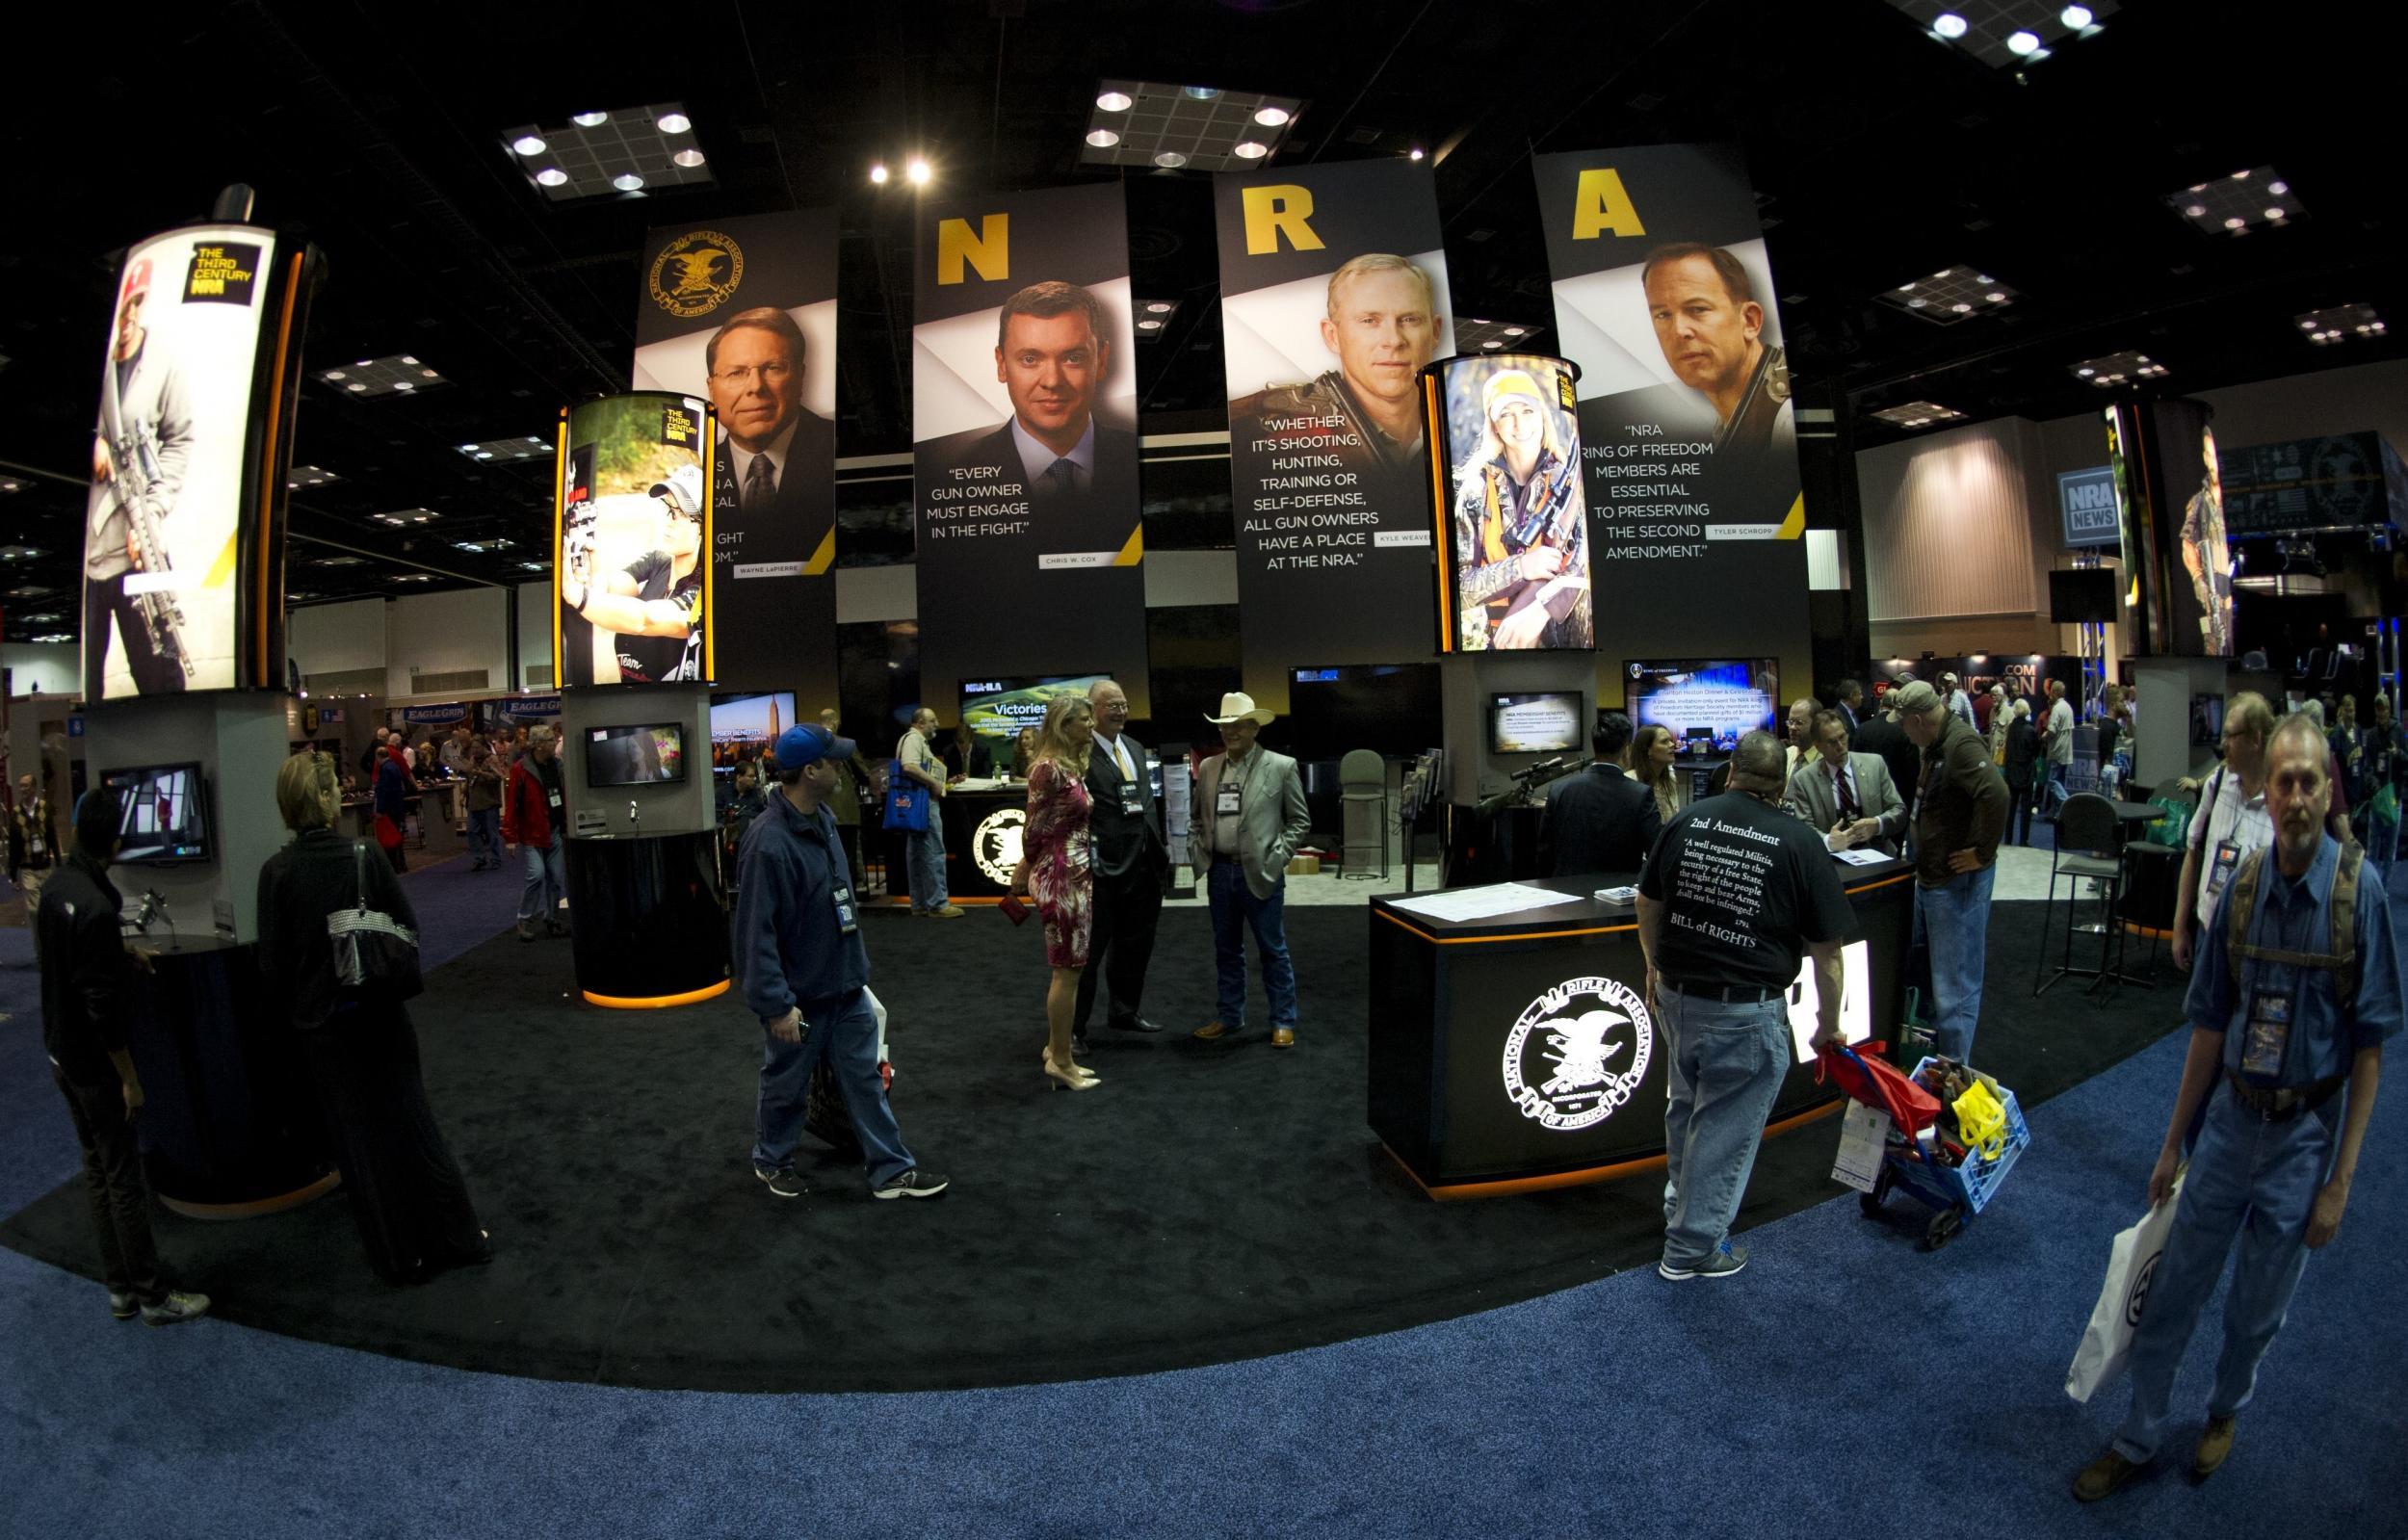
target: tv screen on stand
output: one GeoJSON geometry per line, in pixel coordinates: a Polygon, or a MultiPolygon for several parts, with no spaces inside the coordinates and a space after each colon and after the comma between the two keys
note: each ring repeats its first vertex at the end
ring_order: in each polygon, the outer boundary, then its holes
{"type": "Polygon", "coordinates": [[[682,725],[671,723],[600,726],[589,729],[586,746],[587,785],[597,788],[679,783],[687,779],[682,725]]]}
{"type": "Polygon", "coordinates": [[[1492,694],[1489,701],[1490,752],[1496,754],[1555,753],[1578,750],[1587,745],[1585,700],[1579,691],[1492,694]]]}
{"type": "Polygon", "coordinates": [[[117,861],[129,864],[176,864],[205,862],[213,858],[205,785],[199,764],[186,763],[102,770],[100,781],[118,798],[119,846],[117,861]]]}
{"type": "Polygon", "coordinates": [[[1410,756],[1442,738],[1439,669],[1435,663],[1300,667],[1291,669],[1291,703],[1287,727],[1295,755],[1308,761],[1332,760],[1357,749],[1369,749],[1391,759],[1410,756]]]}
{"type": "Polygon", "coordinates": [[[711,759],[716,773],[732,774],[736,765],[770,751],[782,731],[796,723],[796,697],[794,692],[714,694],[710,710],[711,759]]]}
{"type": "Polygon", "coordinates": [[[1774,659],[1636,661],[1626,664],[1626,696],[1630,715],[1636,726],[1659,725],[1670,729],[1681,756],[1693,759],[1731,753],[1743,734],[1756,729],[1774,730],[1779,697],[1777,666],[1774,659]]]}

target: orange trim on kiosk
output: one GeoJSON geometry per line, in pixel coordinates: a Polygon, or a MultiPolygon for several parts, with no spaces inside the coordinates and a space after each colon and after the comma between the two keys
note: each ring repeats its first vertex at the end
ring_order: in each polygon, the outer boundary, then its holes
{"type": "Polygon", "coordinates": [[[639,998],[607,996],[585,990],[579,991],[585,1000],[599,1006],[620,1009],[652,1009],[672,1007],[712,999],[728,991],[732,985],[732,979],[722,979],[702,988],[661,997],[639,998]]]}
{"type": "MultiPolygon", "coordinates": [[[[1448,1202],[1536,1192],[1596,1184],[1664,1168],[1667,1157],[1661,1155],[1601,1166],[1524,1178],[1432,1187],[1423,1182],[1407,1163],[1383,1142],[1381,1147],[1432,1201],[1448,1202]]],[[[1836,1095],[1832,1101],[1766,1126],[1765,1135],[1772,1136],[1831,1116],[1846,1106],[1846,1098],[1836,1095]]]]}
{"type": "Polygon", "coordinates": [[[553,633],[551,652],[554,690],[559,690],[564,683],[564,644],[561,620],[562,593],[561,558],[564,529],[564,492],[569,461],[568,407],[562,407],[559,416],[555,476],[555,516],[550,555],[553,570],[551,629],[553,633]]]}
{"type": "Polygon", "coordinates": [[[283,415],[286,364],[307,247],[293,254],[284,290],[267,398],[267,421],[262,441],[262,494],[259,509],[259,543],[256,553],[256,611],[250,636],[255,649],[253,682],[266,688],[280,688],[286,680],[270,674],[269,645],[270,586],[270,572],[280,564],[268,555],[281,535],[274,516],[286,473],[278,451],[280,421],[283,415]]]}
{"type": "MultiPolygon", "coordinates": [[[[1449,501],[1446,488],[1446,468],[1434,443],[1426,443],[1433,485],[1433,538],[1438,567],[1439,651],[1444,654],[1455,651],[1453,601],[1453,575],[1449,557],[1449,501]]],[[[1445,424],[1439,380],[1435,375],[1425,373],[1423,379],[1425,398],[1425,437],[1429,441],[1435,426],[1445,424]]]]}

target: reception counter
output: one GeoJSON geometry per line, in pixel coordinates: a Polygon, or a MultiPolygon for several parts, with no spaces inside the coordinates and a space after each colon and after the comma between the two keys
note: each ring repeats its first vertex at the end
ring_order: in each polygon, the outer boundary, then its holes
{"type": "MultiPolygon", "coordinates": [[[[1528,887],[1582,896],[1571,901],[1467,919],[1443,919],[1402,905],[1416,901],[1402,895],[1373,900],[1370,917],[1369,1121],[1388,1150],[1434,1198],[1484,1196],[1602,1180],[1662,1166],[1666,1091],[1665,1045],[1644,1007],[1644,969],[1632,902],[1596,900],[1594,890],[1636,882],[1632,874],[1526,882],[1528,887]]],[[[1905,862],[1840,868],[1857,918],[1857,940],[1847,948],[1843,1017],[1852,1037],[1896,1038],[1912,922],[1914,874],[1905,862]]],[[[1799,1047],[1770,1115],[1772,1130],[1822,1115],[1837,1106],[1836,1091],[1816,1083],[1802,1050],[1813,1030],[1814,1004],[1803,981],[1790,992],[1792,1018],[1799,1047]]]]}
{"type": "MultiPolygon", "coordinates": [[[[934,804],[940,812],[947,857],[947,885],[951,900],[988,902],[1000,900],[1021,856],[1027,799],[1026,781],[966,780],[951,784],[945,796],[934,804]]],[[[910,887],[905,834],[889,832],[888,891],[890,901],[907,901],[910,887]]]]}
{"type": "Polygon", "coordinates": [[[565,866],[575,968],[580,992],[591,1004],[621,1008],[659,1008],[708,999],[730,988],[730,940],[719,831],[715,829],[655,834],[611,834],[572,837],[566,842],[565,866]]]}

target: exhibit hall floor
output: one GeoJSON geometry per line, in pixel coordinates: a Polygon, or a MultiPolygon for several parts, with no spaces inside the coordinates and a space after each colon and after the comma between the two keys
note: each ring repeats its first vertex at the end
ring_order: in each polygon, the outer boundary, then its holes
{"type": "MultiPolygon", "coordinates": [[[[1749,1204],[1749,1270],[1720,1286],[1668,1286],[1629,1256],[1613,1209],[1652,1207],[1646,1192],[1442,1206],[1369,1185],[1349,1195],[1412,1233],[1425,1216],[1493,1277],[1488,1298],[1442,1299],[1420,1325],[1259,1356],[1240,1332],[1196,1368],[1092,1379],[1095,1330],[1135,1324],[1079,1272],[1142,1294],[1158,1340],[1315,1306],[1359,1325],[1370,1314],[1325,1293],[1361,1235],[1292,1240],[1275,1269],[1243,1246],[1292,1207],[1322,1223],[1299,1171],[1217,1168],[1205,1073],[1252,1080],[1245,1135],[1276,1157],[1308,1114],[1365,1160],[1360,1076],[1326,1107],[1282,1093],[1335,1046],[1246,1055],[1208,1073],[1148,1047],[1096,1057],[1112,1083],[1090,1096],[1022,1097],[975,1081],[975,1118],[1000,1125],[978,1159],[940,1149],[960,1186],[939,1205],[873,1205],[827,1172],[799,1203],[774,1204],[720,1147],[741,1141],[748,1105],[667,1138],[687,1151],[689,1188],[670,1208],[706,1210],[722,1228],[707,1252],[672,1232],[613,1235],[610,1267],[576,1282],[632,1323],[685,1289],[773,1258],[779,1314],[752,1329],[761,1353],[866,1364],[857,1343],[919,1353],[983,1292],[1014,1295],[1012,1312],[982,1318],[987,1355],[1058,1354],[1057,1381],[929,1394],[723,1394],[564,1382],[639,1377],[601,1355],[587,1372],[529,1380],[351,1349],[221,1318],[166,1333],[110,1322],[94,1284],[0,1250],[0,1529],[13,1532],[321,1534],[334,1528],[478,1533],[748,1532],[786,1524],[932,1533],[1694,1533],[1702,1478],[1716,1492],[1706,1518],[1766,1533],[1822,1533],[1864,1519],[1875,1481],[1908,1480],[1912,1499],[2019,1535],[2280,1523],[2288,1533],[2366,1532],[2382,1459],[2408,1432],[2388,1370],[2408,1349],[2408,1323],[2381,1309],[2408,1216],[2395,1186],[2363,1181],[2341,1242],[2314,1262],[2227,1472],[2198,1491],[2170,1471],[2121,1496],[2110,1515],[2074,1507],[2062,1486],[2121,1412],[2120,1387],[2079,1408],[2058,1393],[2114,1231],[2132,1221],[2181,1057],[2170,986],[2125,993],[2097,1011],[2056,990],[2034,1011],[2000,957],[1984,1031],[2066,1038],[2018,1072],[2033,1087],[2107,1017],[2130,1011],[2122,1062],[2085,1063],[2052,1099],[2028,1098],[2036,1142],[1991,1211],[1946,1251],[1926,1255],[1826,1181],[1833,1124],[1768,1144],[1757,1186],[1796,1201],[1749,1204]],[[1186,1249],[1113,1191],[1165,1199],[1186,1188],[1217,1202],[1225,1234],[1186,1249]],[[1024,1277],[980,1208],[1086,1247],[1053,1274],[1024,1277]],[[1527,1248],[1586,1230],[1594,1282],[1533,1288],[1527,1248]],[[1193,1257],[1234,1243],[1245,1266],[1203,1276],[1193,1257]]],[[[305,1304],[274,1269],[299,1260],[328,1303],[392,1318],[394,1301],[428,1301],[436,1317],[511,1316],[551,1284],[510,1260],[562,1244],[521,1202],[512,1167],[559,1166],[584,1223],[609,1223],[620,1146],[647,1141],[660,1085],[563,1084],[584,1106],[561,1115],[504,1091],[520,1127],[497,1150],[455,1070],[543,1027],[566,949],[499,942],[524,960],[481,963],[513,891],[439,868],[410,877],[435,953],[474,942],[433,974],[420,1014],[438,1108],[506,1251],[492,1269],[406,1292],[369,1279],[338,1201],[300,1213],[325,1257],[283,1254],[263,1227],[161,1222],[169,1255],[239,1265],[205,1280],[236,1318],[305,1304]],[[435,1010],[454,989],[513,1008],[446,1023],[435,1010]]],[[[0,1212],[16,1212],[72,1174],[73,1139],[41,1066],[24,932],[0,933],[0,1212]]],[[[1021,957],[1005,978],[971,922],[892,920],[871,933],[889,983],[964,1006],[941,1027],[960,1039],[1042,969],[1021,957]],[[908,943],[948,931],[963,964],[908,943]]],[[[902,1102],[907,1135],[948,1123],[934,1085],[902,1102]]],[[[644,1018],[656,1051],[701,1030],[675,1013],[644,1018]]],[[[2203,1341],[2177,1404],[2195,1409],[2212,1354],[2203,1341]]],[[[2397,1108],[2380,1113],[2369,1153],[2398,1147],[2397,1108]]],[[[999,1027],[1015,1065],[1033,1030],[1014,1015],[999,1027]]],[[[1380,1256],[1389,1268],[1449,1260],[1419,1246],[1380,1256]]],[[[2022,905],[2002,905],[1999,951],[2024,924],[2022,905]]],[[[572,1017],[597,1038],[622,1018],[572,1017]]]]}

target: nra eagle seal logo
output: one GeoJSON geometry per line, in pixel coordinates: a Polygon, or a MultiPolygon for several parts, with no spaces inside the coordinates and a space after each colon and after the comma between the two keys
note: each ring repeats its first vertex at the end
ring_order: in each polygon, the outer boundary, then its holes
{"type": "Polygon", "coordinates": [[[1644,1078],[1652,1057],[1652,1019],[1641,997],[1615,979],[1591,976],[1568,979],[1546,992],[1523,1010],[1504,1044],[1503,1074],[1507,1094],[1524,1115],[1551,1130],[1568,1132],[1591,1127],[1607,1119],[1632,1099],[1644,1078]]]}
{"type": "Polygon", "coordinates": [[[972,836],[971,848],[974,861],[982,873],[999,886],[1008,886],[1023,856],[1023,840],[1026,813],[1024,808],[1008,806],[988,815],[977,827],[972,836]]]}
{"type": "Polygon", "coordinates": [[[684,319],[707,315],[733,296],[744,275],[744,257],[738,243],[720,231],[696,230],[678,237],[666,245],[653,261],[648,277],[650,299],[673,316],[684,319]]]}
{"type": "Polygon", "coordinates": [[[2154,1282],[2154,1276],[2162,1258],[2162,1251],[2150,1256],[2137,1271],[2129,1289],[2124,1314],[2126,1326],[2137,1328],[2154,1282]]]}

